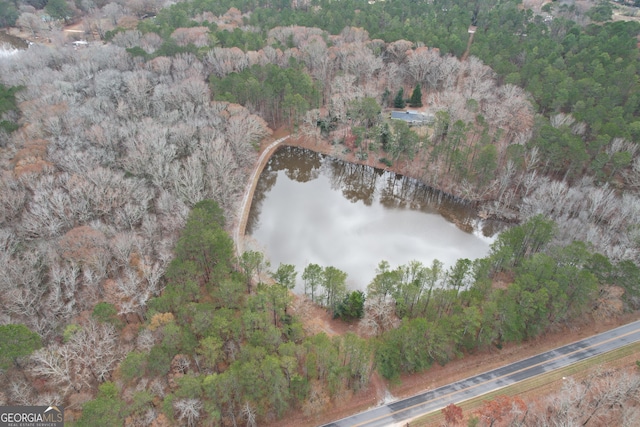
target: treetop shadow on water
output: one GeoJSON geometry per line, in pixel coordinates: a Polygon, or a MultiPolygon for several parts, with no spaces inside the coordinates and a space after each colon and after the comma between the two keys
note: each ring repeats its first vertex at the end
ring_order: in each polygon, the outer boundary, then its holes
{"type": "MultiPolygon", "coordinates": [[[[350,289],[364,290],[374,276],[377,264],[384,259],[394,266],[417,260],[428,266],[436,258],[449,267],[459,258],[475,259],[486,255],[495,233],[495,224],[479,220],[472,204],[428,187],[411,178],[367,166],[342,161],[307,150],[293,147],[282,147],[272,156],[259,180],[251,207],[246,233],[252,236],[273,266],[283,263],[294,264],[300,273],[309,262],[338,268],[348,273],[347,283],[350,289]]],[[[302,293],[302,286],[300,282],[295,290],[302,293]]]]}

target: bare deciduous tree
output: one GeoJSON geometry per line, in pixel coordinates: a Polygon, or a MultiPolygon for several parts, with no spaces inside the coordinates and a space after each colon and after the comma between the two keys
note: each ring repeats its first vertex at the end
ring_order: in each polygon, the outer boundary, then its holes
{"type": "Polygon", "coordinates": [[[249,402],[245,402],[245,404],[242,408],[240,414],[242,418],[246,420],[247,426],[248,427],[255,427],[257,426],[256,419],[256,413],[254,409],[250,404],[249,402]]]}
{"type": "Polygon", "coordinates": [[[28,383],[22,378],[18,379],[15,379],[9,382],[9,386],[7,388],[8,393],[11,400],[14,404],[22,406],[27,406],[35,404],[35,400],[33,394],[33,389],[32,385],[28,383]]]}
{"type": "Polygon", "coordinates": [[[174,39],[179,46],[186,46],[191,43],[198,47],[203,47],[207,46],[209,42],[208,38],[209,28],[207,27],[191,27],[189,28],[178,28],[171,34],[171,38],[174,39]]]}
{"type": "Polygon", "coordinates": [[[178,414],[178,419],[186,423],[187,426],[191,427],[196,425],[196,423],[200,416],[200,412],[202,409],[202,402],[198,399],[191,398],[189,399],[179,399],[174,401],[174,407],[178,414]]]}
{"type": "Polygon", "coordinates": [[[258,116],[251,114],[244,108],[238,111],[233,111],[234,114],[228,119],[226,129],[226,139],[238,163],[241,164],[248,160],[252,160],[256,155],[255,145],[263,138],[272,133],[264,120],[258,116]]]}
{"type": "Polygon", "coordinates": [[[399,320],[395,314],[395,308],[393,303],[388,299],[380,295],[378,295],[371,298],[366,299],[364,308],[365,312],[364,316],[360,323],[360,327],[365,334],[376,336],[380,335],[386,331],[394,328],[399,325],[399,320]]]}
{"type": "Polygon", "coordinates": [[[77,391],[81,389],[80,385],[74,383],[73,379],[72,355],[70,350],[65,345],[49,345],[49,346],[38,350],[31,355],[32,364],[31,369],[34,374],[46,377],[52,380],[54,384],[62,387],[62,394],[65,396],[72,387],[77,391]]]}
{"type": "Polygon", "coordinates": [[[16,25],[30,32],[32,37],[39,36],[41,32],[44,28],[44,23],[42,19],[37,15],[33,13],[25,12],[20,15],[16,21],[16,25]]]}
{"type": "Polygon", "coordinates": [[[413,47],[413,43],[409,41],[401,39],[391,43],[387,45],[386,49],[386,53],[389,55],[391,60],[399,64],[403,63],[407,57],[409,52],[408,51],[413,47]]]}
{"type": "Polygon", "coordinates": [[[137,338],[136,345],[139,350],[144,351],[148,351],[152,348],[155,343],[155,338],[153,334],[150,330],[145,328],[139,334],[137,338]]]}
{"type": "Polygon", "coordinates": [[[126,30],[128,31],[118,32],[111,41],[117,46],[125,48],[131,48],[139,45],[142,35],[138,30],[126,30]]]}
{"type": "Polygon", "coordinates": [[[152,184],[158,187],[163,187],[168,180],[170,172],[170,166],[177,153],[177,148],[172,144],[167,141],[167,137],[166,130],[154,125],[151,120],[144,120],[135,138],[131,142],[124,164],[125,168],[134,175],[145,177],[149,177],[152,184]]]}
{"type": "Polygon", "coordinates": [[[640,377],[638,373],[629,369],[609,370],[598,369],[579,382],[573,378],[564,378],[561,391],[550,396],[530,408],[527,418],[527,425],[535,426],[566,425],[624,425],[629,419],[630,414],[637,413],[637,409],[640,402],[640,377]]]}
{"type": "Polygon", "coordinates": [[[121,359],[122,351],[117,340],[118,337],[115,329],[111,324],[98,322],[90,320],[77,332],[73,334],[68,344],[67,344],[70,349],[70,353],[74,359],[75,371],[82,377],[84,381],[88,381],[91,377],[100,382],[106,381],[110,376],[111,372],[115,367],[117,362],[121,359]]]}
{"type": "Polygon", "coordinates": [[[173,164],[172,174],[172,180],[176,194],[188,205],[191,206],[205,198],[206,185],[205,182],[205,169],[201,162],[203,155],[198,152],[187,158],[181,165],[173,164]]]}
{"type": "Polygon", "coordinates": [[[204,58],[206,66],[215,74],[219,77],[223,77],[233,72],[239,72],[245,69],[248,65],[248,61],[244,52],[237,47],[227,48],[214,47],[212,50],[208,51],[204,58]]]}
{"type": "Polygon", "coordinates": [[[412,86],[419,83],[426,88],[437,88],[437,84],[441,79],[439,67],[439,63],[441,62],[440,56],[438,51],[424,47],[420,47],[413,50],[406,51],[408,52],[407,66],[407,73],[412,77],[413,81],[410,83],[412,86]]]}

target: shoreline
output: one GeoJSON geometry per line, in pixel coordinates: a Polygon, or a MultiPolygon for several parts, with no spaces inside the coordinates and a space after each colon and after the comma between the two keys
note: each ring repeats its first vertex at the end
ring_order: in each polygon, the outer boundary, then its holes
{"type": "Polygon", "coordinates": [[[261,173],[274,152],[282,143],[290,138],[290,134],[269,143],[264,149],[261,149],[260,153],[252,172],[246,185],[239,209],[239,214],[236,226],[234,227],[233,238],[236,248],[236,254],[239,258],[244,251],[244,238],[248,217],[254,194],[261,173]]]}
{"type": "MultiPolygon", "coordinates": [[[[320,154],[329,156],[341,161],[374,168],[409,178],[443,195],[457,200],[461,203],[469,204],[478,218],[484,221],[492,221],[506,225],[516,222],[508,218],[494,215],[487,215],[483,208],[483,204],[488,202],[470,200],[427,183],[423,178],[411,172],[410,167],[420,161],[414,159],[412,163],[406,162],[405,168],[399,163],[389,167],[373,157],[365,160],[360,159],[351,151],[345,153],[345,146],[341,144],[333,145],[326,139],[297,134],[287,134],[287,129],[280,129],[273,134],[281,137],[275,140],[269,138],[261,143],[259,154],[253,166],[244,190],[233,226],[232,235],[236,250],[236,254],[239,258],[245,250],[245,237],[246,227],[255,191],[261,174],[271,157],[277,149],[284,146],[305,149],[320,154]]],[[[463,224],[454,222],[458,228],[465,229],[463,224]]]]}
{"type": "Polygon", "coordinates": [[[329,156],[340,161],[373,168],[412,180],[418,185],[424,186],[442,197],[468,206],[473,216],[482,221],[482,229],[469,229],[469,225],[458,221],[454,218],[447,218],[458,228],[469,233],[481,232],[486,236],[494,236],[513,222],[507,219],[484,214],[482,202],[469,200],[430,185],[418,177],[409,173],[402,167],[385,165],[371,156],[367,160],[358,159],[354,153],[344,151],[345,146],[341,144],[331,144],[328,140],[300,134],[289,134],[287,129],[280,128],[274,131],[271,137],[267,138],[261,142],[258,157],[253,163],[238,206],[236,210],[231,232],[235,247],[236,256],[240,258],[250,242],[245,234],[250,211],[257,186],[262,172],[274,153],[281,147],[289,147],[303,149],[323,155],[329,156]]]}
{"type": "Polygon", "coordinates": [[[395,161],[392,166],[388,166],[379,160],[376,155],[383,155],[379,152],[369,152],[373,155],[365,160],[358,158],[355,153],[343,144],[332,144],[325,138],[302,135],[298,133],[292,133],[290,138],[282,145],[307,149],[314,152],[327,155],[349,163],[367,166],[390,172],[413,179],[425,186],[446,196],[472,206],[476,213],[477,217],[483,220],[494,221],[506,224],[518,224],[520,220],[517,212],[504,210],[497,213],[491,205],[496,201],[492,199],[483,200],[467,198],[455,191],[451,184],[447,185],[446,178],[441,181],[441,185],[426,180],[424,173],[417,172],[424,170],[424,160],[419,154],[412,160],[395,161]]]}

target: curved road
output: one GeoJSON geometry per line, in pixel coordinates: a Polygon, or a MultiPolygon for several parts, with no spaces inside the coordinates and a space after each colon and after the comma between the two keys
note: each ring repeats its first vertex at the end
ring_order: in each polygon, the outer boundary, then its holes
{"type": "Polygon", "coordinates": [[[247,218],[249,213],[250,201],[252,199],[259,176],[266,164],[266,162],[269,157],[279,145],[290,137],[290,135],[288,135],[272,142],[263,150],[258,159],[255,167],[245,189],[239,210],[240,214],[236,226],[233,231],[233,239],[235,243],[237,256],[241,256],[243,252],[243,247],[242,236],[244,235],[247,218]]]}
{"type": "Polygon", "coordinates": [[[640,341],[640,320],[617,328],[502,367],[497,369],[401,400],[327,424],[325,427],[388,426],[405,422],[417,417],[439,410],[451,403],[458,403],[499,389],[523,380],[570,365],[579,361],[640,341]]]}

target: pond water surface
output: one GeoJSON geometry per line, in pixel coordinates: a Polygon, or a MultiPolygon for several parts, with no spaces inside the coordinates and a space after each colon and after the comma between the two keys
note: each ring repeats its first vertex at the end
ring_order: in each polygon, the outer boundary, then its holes
{"type": "Polygon", "coordinates": [[[381,260],[387,260],[393,268],[415,259],[429,266],[434,259],[442,261],[448,268],[461,258],[477,259],[487,254],[495,232],[492,224],[484,223],[477,218],[471,206],[421,184],[414,180],[382,170],[341,161],[303,149],[282,147],[273,155],[261,175],[253,200],[246,232],[255,249],[263,251],[275,270],[280,263],[294,264],[298,273],[298,284],[295,291],[301,294],[303,287],[301,277],[305,267],[310,263],[339,268],[348,274],[347,281],[350,290],[365,289],[375,275],[376,267],[381,260]]]}

